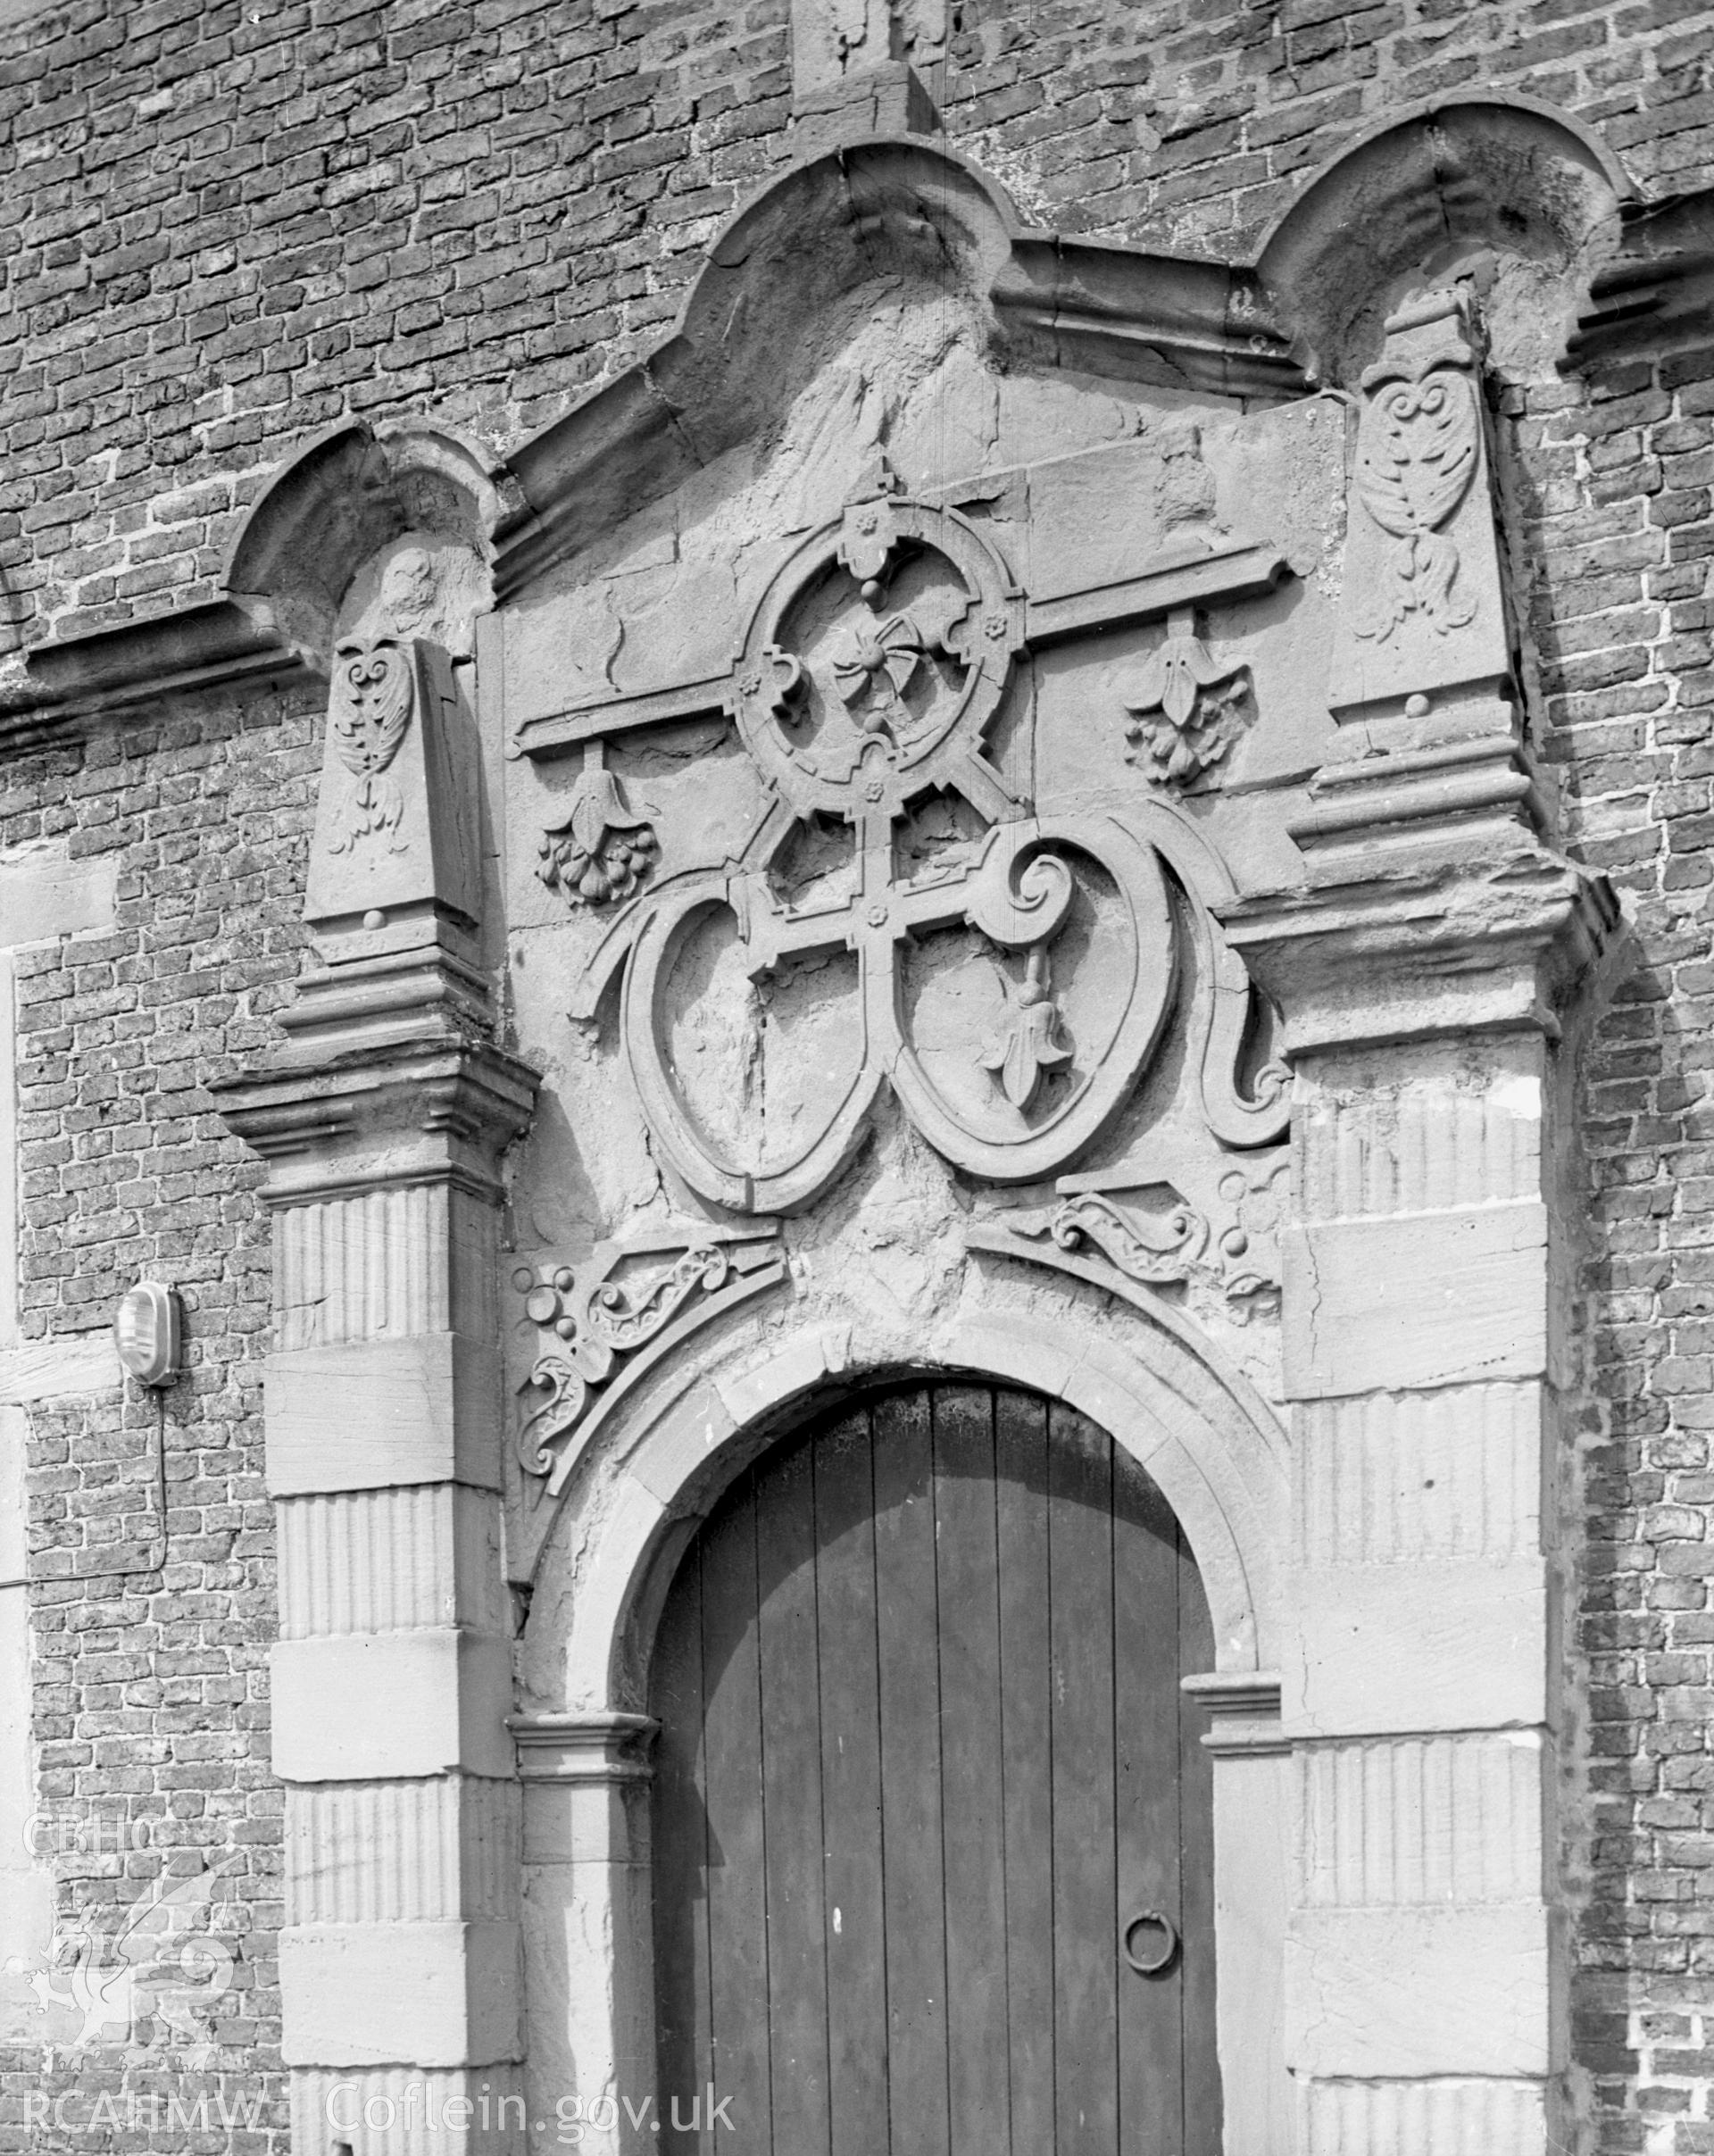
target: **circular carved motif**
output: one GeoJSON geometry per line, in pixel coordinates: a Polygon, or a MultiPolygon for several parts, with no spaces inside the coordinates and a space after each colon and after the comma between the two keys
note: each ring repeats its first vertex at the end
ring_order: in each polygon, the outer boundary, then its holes
{"type": "Polygon", "coordinates": [[[1023,641],[1023,607],[1001,559],[968,521],[953,510],[886,497],[857,505],[806,540],[778,570],[753,616],[734,670],[733,712],[751,754],[797,815],[850,813],[856,803],[896,811],[926,790],[950,783],[952,771],[978,752],[1023,641]]]}

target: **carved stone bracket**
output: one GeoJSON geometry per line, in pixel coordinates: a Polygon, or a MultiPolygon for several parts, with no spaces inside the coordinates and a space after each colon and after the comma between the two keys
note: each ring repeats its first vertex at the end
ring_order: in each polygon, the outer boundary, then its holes
{"type": "Polygon", "coordinates": [[[756,1221],[742,1228],[697,1223],[601,1243],[582,1265],[546,1264],[517,1268],[512,1280],[536,1335],[536,1358],[519,1391],[547,1393],[546,1399],[526,1416],[519,1437],[520,1457],[528,1474],[545,1478],[545,1495],[558,1495],[604,1419],[662,1355],[720,1314],[778,1284],[786,1277],[786,1260],[774,1221],[756,1221]]]}

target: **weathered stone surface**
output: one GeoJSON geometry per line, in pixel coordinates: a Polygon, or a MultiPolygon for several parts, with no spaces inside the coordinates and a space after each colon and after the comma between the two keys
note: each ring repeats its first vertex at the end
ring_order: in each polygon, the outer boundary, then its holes
{"type": "MultiPolygon", "coordinates": [[[[481,637],[482,770],[447,787],[487,795],[457,912],[481,918],[457,953],[356,920],[341,952],[356,982],[309,978],[290,1007],[295,1070],[229,1092],[265,1149],[291,1296],[278,1313],[301,1488],[506,1486],[527,1688],[622,1712],[645,1702],[651,1571],[724,1478],[813,1392],[918,1367],[1002,1371],[1084,1405],[1158,1469],[1211,1585],[1225,1677],[1277,1663],[1290,1736],[1364,1751],[1452,1714],[1543,1723],[1569,1693],[1565,1783],[1582,1810],[1544,1809],[1548,1874],[1592,1880],[1568,2086],[1585,2114],[1548,2119],[1541,2077],[1568,1971],[1535,1961],[1459,1871],[1433,1924],[1413,1905],[1390,1960],[1392,1910],[1253,1823],[1277,1753],[1219,1755],[1227,2120],[1244,2148],[1310,2155],[1694,2137],[1704,1954],[1693,1923],[1705,1618],[1699,1227],[1705,359],[1683,350],[1694,206],[1620,217],[1627,181],[1581,121],[1467,96],[1460,74],[1599,111],[1652,186],[1695,184],[1693,26],[1588,11],[1406,22],[1039,21],[805,11],[788,55],[786,21],[348,25],[351,79],[387,84],[295,147],[277,94],[308,34],[300,23],[54,27],[19,49],[15,179],[33,204],[10,294],[26,329],[5,402],[18,529],[0,522],[10,600],[35,628],[133,621],[103,649],[37,662],[37,682],[148,711],[122,731],[24,712],[87,746],[17,766],[20,841],[79,826],[78,844],[120,863],[113,942],[30,952],[12,970],[27,1046],[16,1140],[19,1346],[1,1341],[6,1391],[29,1401],[46,1802],[122,1802],[211,1847],[238,1816],[265,1850],[257,1656],[270,1627],[256,1329],[266,1297],[247,1181],[193,1081],[269,1048],[298,945],[317,758],[295,695],[264,687],[346,634],[422,634],[462,661],[499,537],[500,610],[481,637]],[[821,678],[818,700],[747,724],[728,687],[781,562],[848,511],[886,499],[964,516],[1004,562],[1017,643],[982,757],[888,822],[895,859],[843,813],[865,750],[777,848],[840,720],[897,745],[886,712],[957,669],[944,645],[911,656],[925,590],[777,624],[821,678]],[[512,1442],[539,1395],[462,1382],[402,1342],[500,1340],[505,1274],[583,1265],[594,1246],[779,1207],[779,1270],[766,1294],[675,1335],[533,1504],[512,1442]],[[1387,323],[1460,287],[1481,331],[1491,416],[1469,483],[1412,551],[1448,534],[1480,603],[1443,636],[1421,607],[1364,638],[1387,547],[1344,463],[1345,417],[1286,353],[1370,401],[1387,323]],[[96,1381],[90,1324],[121,1271],[164,1268],[194,1298],[192,1385],[169,1403],[176,1556],[157,1585],[137,1469],[149,1426],[116,1387],[55,1401],[46,1385],[96,1381]],[[1605,897],[1550,849],[1577,847],[1634,889],[1648,962],[1600,1034],[1583,1121],[1603,1191],[1592,1222],[1569,1132],[1580,975],[1611,922],[1605,897]],[[940,918],[988,831],[1033,825],[1036,882],[1076,894],[1052,937],[1011,911],[940,918]],[[984,183],[919,145],[857,140],[928,123],[885,32],[931,72],[947,136],[978,146],[1063,239],[1019,231],[984,183]],[[413,462],[338,412],[445,407],[488,446],[413,462]],[[346,1232],[298,1217],[436,1187],[490,1216],[487,1238],[454,1236],[402,1204],[346,1232]],[[1523,1041],[1543,1144],[1467,1143],[1473,1104],[1516,1086],[1523,1041]],[[775,153],[837,143],[714,246],[694,242],[775,153]],[[162,371],[158,289],[224,385],[205,410],[162,371]],[[218,563],[290,428],[337,420],[258,508],[216,600],[218,563]],[[228,230],[316,226],[258,259],[263,294],[226,290],[228,230]],[[409,629],[415,552],[458,562],[462,597],[409,629]],[[545,1073],[539,1113],[503,1173],[528,1086],[494,1050],[445,1074],[495,1028],[545,1073]],[[1430,96],[1327,180],[1300,177],[1352,129],[1430,96]],[[1597,1322],[1567,1324],[1569,1244],[1599,1244],[1597,1322]],[[62,108],[96,69],[127,121],[87,138],[62,108]],[[68,221],[79,200],[141,202],[158,238],[68,221]],[[1286,2089],[1276,1995],[1319,2001],[1286,2089]],[[1287,1961],[1280,1931],[1300,1888],[1332,1938],[1287,1961]],[[295,1354],[396,1371],[344,1401],[295,1354]],[[1589,1669],[1551,1662],[1550,1563],[1589,1669]],[[689,306],[648,372],[624,370],[693,276],[689,306]],[[1280,1026],[1244,1037],[1244,966],[1278,1001],[1280,1026]],[[192,216],[154,207],[162,185],[241,190],[192,216]],[[481,129],[476,189],[423,179],[481,129]],[[1594,379],[1556,370],[1579,307],[1594,379]],[[1340,1060],[1343,1131],[1318,1121],[1318,1088],[1340,1060]],[[485,54],[479,87],[445,73],[443,44],[485,54]],[[1202,260],[1124,254],[1089,238],[1189,245],[1202,260]],[[372,1486],[340,1482],[338,1462],[379,1438],[372,1486]],[[610,388],[576,412],[565,400],[596,362],[610,388]],[[423,1051],[381,1071],[374,1051],[412,1036],[423,1051]],[[1283,1048],[1294,1099],[1258,1083],[1283,1048]]],[[[629,1796],[580,1788],[541,1828],[531,1887],[537,2111],[647,2051],[649,2000],[627,1963],[648,1926],[629,1796]]],[[[257,1967],[222,2035],[269,2059],[264,1888],[257,1967]]],[[[300,2149],[330,2151],[325,2077],[297,2077],[300,2149]]],[[[395,2105],[415,2068],[365,2067],[356,2094],[395,2105]]],[[[541,1327],[504,1337],[519,1385],[542,1358],[541,1327]]]]}

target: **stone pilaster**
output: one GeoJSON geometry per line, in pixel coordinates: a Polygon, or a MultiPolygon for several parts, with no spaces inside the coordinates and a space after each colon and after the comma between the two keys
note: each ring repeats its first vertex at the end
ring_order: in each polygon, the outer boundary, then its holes
{"type": "Polygon", "coordinates": [[[1569,1019],[1617,914],[1610,891],[1543,845],[1544,810],[1520,720],[1493,510],[1477,345],[1459,297],[1430,293],[1394,315],[1357,414],[1344,601],[1328,691],[1342,737],[1292,832],[1308,864],[1302,888],[1229,908],[1227,935],[1280,1008],[1294,1075],[1297,1220],[1282,1235],[1285,1385],[1292,1407],[1292,1511],[1281,1712],[1292,1753],[1285,2023],[1301,2156],[1444,2156],[1480,2148],[1536,2156],[1559,2144],[1565,1984],[1555,1895],[1559,1644],[1552,1486],[1568,1291],[1569,1019]]]}
{"type": "Polygon", "coordinates": [[[340,1067],[282,1070],[221,1089],[228,1122],[269,1159],[275,1231],[276,1337],[265,1386],[267,1468],[279,1534],[279,1637],[273,1652],[273,1764],[287,1789],[287,1925],[279,1946],[285,2057],[294,2074],[294,2147],[298,2156],[380,2156],[445,2145],[515,2151],[523,2146],[519,1799],[510,1735],[511,1630],[501,1550],[501,1386],[495,1298],[498,1153],[528,1114],[533,1078],[491,1046],[430,1042],[362,1054],[340,1067]]]}
{"type": "Polygon", "coordinates": [[[657,1725],[643,1715],[612,1712],[595,1715],[534,1714],[512,1719],[523,1796],[525,1942],[528,1995],[534,2000],[564,2002],[564,2019],[557,2027],[536,2019],[527,2083],[532,2118],[556,2119],[570,2099],[578,2102],[583,2148],[601,2156],[659,2144],[660,2112],[648,2108],[651,2097],[664,2107],[674,2092],[656,2088],[649,1850],[650,1749],[657,1725]]]}
{"type": "Polygon", "coordinates": [[[1382,2146],[1412,2156],[1494,2146],[1520,2156],[1549,2148],[1564,2036],[1552,1877],[1558,1661],[1553,1528],[1541,1495],[1552,1484],[1567,1273],[1554,1185],[1568,1077],[1559,1015],[1613,916],[1605,888],[1526,844],[1509,861],[1427,874],[1418,869],[1234,908],[1227,930],[1282,1007],[1297,1081],[1294,1140],[1300,1218],[1284,1236],[1286,1378],[1292,1406],[1292,1525],[1281,1726],[1292,1750],[1285,2022],[1302,2156],[1351,2156],[1382,2146]]]}
{"type": "Polygon", "coordinates": [[[536,1075],[493,1044],[480,953],[474,744],[467,715],[436,647],[387,638],[339,647],[307,894],[315,957],[285,1022],[290,1041],[267,1067],[214,1089],[226,1122],[265,1159],[274,1224],[274,1339],[265,1377],[266,1464],[279,1538],[279,1629],[272,1660],[272,1762],[287,1793],[287,1919],[279,1947],[284,2057],[292,2072],[294,2156],[415,2156],[418,2151],[520,2152],[530,2145],[522,2095],[521,1804],[510,1732],[512,1628],[502,1547],[503,1386],[496,1301],[501,1155],[530,1116],[536,1075]]]}

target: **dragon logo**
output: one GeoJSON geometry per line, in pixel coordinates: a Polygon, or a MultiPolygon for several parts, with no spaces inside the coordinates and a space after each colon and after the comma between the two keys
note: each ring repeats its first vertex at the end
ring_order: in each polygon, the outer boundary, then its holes
{"type": "Polygon", "coordinates": [[[232,1986],[237,1943],[218,1927],[225,1879],[243,1862],[237,1852],[190,1877],[156,1880],[126,1911],[117,1931],[62,1930],[43,1965],[33,1968],[16,1956],[5,1965],[15,1987],[33,1993],[37,2005],[25,2012],[42,2018],[41,2040],[62,2051],[117,2046],[153,2048],[171,2044],[186,2069],[206,2069],[217,2064],[216,2021],[221,1997],[232,1986]]]}

